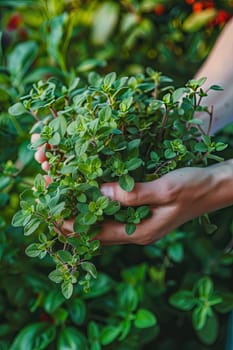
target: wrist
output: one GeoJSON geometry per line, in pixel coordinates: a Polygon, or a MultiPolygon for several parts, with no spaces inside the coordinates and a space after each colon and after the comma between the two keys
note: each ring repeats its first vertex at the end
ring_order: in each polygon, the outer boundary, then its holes
{"type": "Polygon", "coordinates": [[[223,208],[229,206],[233,204],[233,159],[224,162],[213,165],[206,168],[206,171],[209,176],[208,192],[206,196],[206,201],[207,211],[212,211],[223,208]]]}

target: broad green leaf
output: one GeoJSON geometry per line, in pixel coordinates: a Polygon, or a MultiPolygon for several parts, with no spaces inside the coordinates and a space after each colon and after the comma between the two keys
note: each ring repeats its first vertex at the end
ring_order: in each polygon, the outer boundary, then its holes
{"type": "Polygon", "coordinates": [[[7,176],[0,176],[0,190],[4,188],[5,187],[6,187],[10,184],[11,180],[11,178],[7,176]]]}
{"type": "Polygon", "coordinates": [[[134,324],[136,328],[146,328],[154,326],[157,322],[156,318],[154,314],[148,310],[144,309],[139,309],[136,314],[135,317],[134,324]]]}
{"type": "Polygon", "coordinates": [[[221,86],[217,85],[211,85],[209,89],[211,90],[220,91],[224,90],[221,86]]]}
{"type": "Polygon", "coordinates": [[[227,148],[228,146],[228,145],[222,142],[217,142],[215,146],[216,150],[217,151],[221,151],[227,148]]]}
{"type": "Polygon", "coordinates": [[[85,304],[83,300],[79,298],[74,298],[69,304],[69,314],[71,318],[71,319],[76,325],[80,325],[84,323],[86,316],[86,308],[85,304]]]}
{"type": "Polygon", "coordinates": [[[183,245],[182,244],[178,242],[174,242],[174,243],[168,246],[167,251],[168,255],[173,261],[177,262],[181,262],[183,258],[184,253],[183,249],[183,245]]]}
{"type": "Polygon", "coordinates": [[[17,83],[19,84],[20,80],[26,73],[35,59],[37,55],[38,51],[38,46],[36,42],[28,40],[28,41],[23,42],[18,44],[8,56],[7,58],[8,64],[8,68],[13,76],[17,79],[17,83]]]}
{"type": "Polygon", "coordinates": [[[128,235],[132,235],[135,231],[136,229],[136,225],[131,223],[129,225],[129,223],[125,225],[125,230],[128,235]]]}
{"type": "Polygon", "coordinates": [[[208,317],[206,322],[203,328],[199,330],[196,331],[198,337],[205,345],[209,346],[213,344],[214,344],[218,337],[219,333],[219,323],[216,315],[213,312],[212,316],[208,317]]]}
{"type": "Polygon", "coordinates": [[[76,328],[72,327],[66,326],[60,332],[57,344],[57,350],[88,350],[87,341],[84,335],[79,331],[76,328]]]}
{"type": "Polygon", "coordinates": [[[50,20],[48,24],[49,28],[46,33],[47,44],[47,48],[49,53],[51,56],[60,66],[63,70],[65,67],[64,58],[61,49],[63,41],[62,41],[65,29],[65,26],[68,20],[68,14],[65,12],[58,16],[53,16],[50,20]]]}
{"type": "Polygon", "coordinates": [[[50,314],[54,313],[56,309],[57,309],[63,304],[65,300],[62,294],[56,290],[52,290],[47,294],[46,294],[43,304],[45,311],[50,314]]]}
{"type": "Polygon", "coordinates": [[[64,276],[62,272],[58,270],[54,270],[50,272],[48,276],[50,280],[51,280],[56,283],[61,283],[63,281],[64,277],[64,276]]]}
{"type": "Polygon", "coordinates": [[[197,299],[195,299],[195,298],[192,291],[184,290],[182,290],[172,295],[169,299],[170,304],[175,307],[179,309],[184,311],[188,311],[192,309],[197,303],[197,299]]]}
{"type": "Polygon", "coordinates": [[[60,250],[56,252],[58,253],[57,254],[62,261],[66,263],[67,263],[71,262],[73,258],[71,253],[69,251],[65,250],[60,250]]]}
{"type": "Polygon", "coordinates": [[[132,191],[134,187],[135,183],[133,178],[130,175],[126,174],[127,175],[122,175],[119,179],[119,184],[122,189],[128,192],[132,191]]]}
{"type": "Polygon", "coordinates": [[[14,227],[18,227],[23,226],[25,220],[25,216],[22,211],[21,209],[20,211],[16,212],[17,213],[13,216],[12,220],[12,224],[14,227]]]}
{"type": "Polygon", "coordinates": [[[107,345],[113,342],[118,336],[120,332],[120,328],[116,326],[113,326],[109,325],[109,326],[104,327],[101,333],[101,344],[103,345],[107,345]]]}
{"type": "Polygon", "coordinates": [[[207,298],[211,296],[213,292],[213,284],[212,280],[208,277],[204,277],[197,281],[195,288],[198,292],[199,296],[202,297],[207,298]]]}
{"type": "Polygon", "coordinates": [[[134,158],[130,159],[130,160],[126,162],[126,168],[130,171],[134,170],[138,168],[142,165],[142,160],[138,158],[134,158]]]}
{"type": "Polygon", "coordinates": [[[36,218],[31,219],[24,228],[24,235],[27,236],[28,236],[35,232],[40,225],[41,223],[41,221],[36,218]]]}
{"type": "Polygon", "coordinates": [[[48,324],[49,323],[43,322],[39,322],[41,323],[33,323],[28,326],[27,326],[21,330],[13,342],[9,349],[9,350],[30,349],[47,349],[47,346],[54,340],[55,336],[55,327],[48,324]]]}
{"type": "Polygon", "coordinates": [[[209,308],[208,306],[198,305],[194,310],[192,314],[192,320],[194,329],[198,331],[202,329],[205,325],[206,324],[209,312],[209,308]]]}
{"type": "Polygon", "coordinates": [[[66,280],[62,283],[61,287],[62,293],[65,298],[68,299],[72,296],[73,292],[73,284],[68,280],[67,282],[66,280]]]}
{"type": "Polygon", "coordinates": [[[94,58],[92,59],[87,59],[79,64],[77,68],[77,71],[80,72],[86,72],[95,69],[97,67],[102,67],[106,66],[106,61],[94,58]]]}
{"type": "Polygon", "coordinates": [[[104,210],[104,213],[108,215],[112,215],[116,213],[118,210],[119,212],[120,207],[120,203],[116,201],[110,201],[108,205],[104,210]]]}
{"type": "Polygon", "coordinates": [[[143,219],[149,216],[150,212],[150,208],[147,206],[141,206],[136,209],[136,213],[139,214],[140,218],[143,219]]]}
{"type": "Polygon", "coordinates": [[[122,284],[119,289],[118,297],[119,299],[119,303],[122,310],[129,312],[131,312],[135,310],[139,302],[137,293],[134,287],[128,284],[122,284]]]}
{"type": "Polygon", "coordinates": [[[111,35],[117,23],[118,18],[119,14],[119,8],[117,4],[112,2],[104,2],[99,4],[99,6],[95,12],[95,14],[93,22],[92,33],[92,39],[95,44],[101,45],[105,44],[108,39],[111,35]]]}
{"type": "Polygon", "coordinates": [[[40,247],[41,245],[37,243],[33,243],[31,244],[26,248],[25,253],[30,257],[35,257],[39,256],[42,251],[41,247],[40,247]]]}
{"type": "Polygon", "coordinates": [[[8,111],[10,115],[16,116],[21,115],[27,112],[27,111],[24,106],[21,102],[18,102],[16,103],[10,107],[9,107],[8,111]]]}
{"type": "Polygon", "coordinates": [[[183,24],[183,29],[188,32],[195,32],[199,30],[213,19],[216,15],[216,9],[214,8],[206,8],[208,9],[204,9],[200,12],[194,12],[186,18],[183,24]]]}
{"type": "Polygon", "coordinates": [[[86,261],[84,262],[83,262],[80,264],[83,270],[89,273],[93,278],[97,278],[97,273],[95,265],[92,263],[86,261]]]}

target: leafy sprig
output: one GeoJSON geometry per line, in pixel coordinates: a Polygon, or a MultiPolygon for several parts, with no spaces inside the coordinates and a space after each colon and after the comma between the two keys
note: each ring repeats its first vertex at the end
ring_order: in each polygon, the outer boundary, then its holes
{"type": "Polygon", "coordinates": [[[13,226],[23,226],[25,235],[34,235],[36,241],[27,247],[26,252],[29,256],[43,258],[49,254],[57,266],[49,275],[50,279],[57,283],[61,283],[62,292],[67,299],[71,297],[74,284],[79,283],[88,291],[91,278],[96,278],[96,268],[90,260],[99,252],[99,241],[95,238],[104,220],[111,219],[124,223],[127,235],[133,234],[138,224],[151,215],[148,206],[135,207],[122,207],[118,202],[110,200],[101,194],[100,187],[102,183],[116,180],[124,191],[132,191],[136,181],[141,182],[152,180],[176,168],[187,166],[202,166],[208,164],[208,159],[221,160],[215,153],[224,149],[227,145],[213,141],[208,132],[204,132],[201,121],[195,118],[196,111],[208,114],[212,123],[212,109],[201,105],[202,97],[208,95],[201,87],[206,79],[192,80],[183,87],[175,89],[170,78],[148,68],[145,74],[139,74],[133,77],[119,77],[113,72],[102,77],[95,73],[90,73],[86,84],[77,78],[68,88],[53,79],[35,84],[27,96],[23,97],[21,102],[11,107],[10,112],[15,114],[30,112],[37,121],[31,132],[40,132],[40,139],[30,146],[34,150],[41,145],[46,145],[45,152],[50,165],[49,174],[53,182],[47,186],[44,177],[40,174],[36,175],[34,187],[21,195],[21,209],[13,218],[13,226]],[[63,228],[64,219],[74,218],[74,232],[68,233],[63,228]]]}

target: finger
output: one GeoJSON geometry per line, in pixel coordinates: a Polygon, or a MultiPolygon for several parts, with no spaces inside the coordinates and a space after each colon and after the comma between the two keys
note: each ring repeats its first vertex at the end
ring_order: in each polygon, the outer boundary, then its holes
{"type": "Polygon", "coordinates": [[[38,147],[38,149],[35,153],[34,157],[35,159],[38,163],[42,163],[48,160],[47,159],[47,158],[45,154],[44,147],[42,146],[43,147],[38,147]]]}
{"type": "Polygon", "coordinates": [[[125,230],[125,225],[114,221],[106,221],[102,224],[102,228],[100,233],[96,237],[96,239],[100,240],[103,245],[111,245],[130,244],[145,245],[149,245],[162,238],[166,234],[170,232],[174,229],[179,225],[183,223],[183,220],[177,220],[177,209],[175,205],[170,205],[165,207],[155,207],[151,208],[151,217],[144,220],[141,223],[136,225],[136,230],[132,235],[128,235],[125,230]]]}
{"type": "Polygon", "coordinates": [[[31,143],[36,143],[34,142],[38,141],[39,137],[40,139],[40,134],[38,133],[33,133],[31,136],[31,143]]]}
{"type": "Polygon", "coordinates": [[[70,220],[66,220],[63,222],[62,229],[62,230],[66,231],[64,232],[74,233],[74,226],[73,228],[74,223],[74,219],[68,219],[70,220]]]}
{"type": "Polygon", "coordinates": [[[168,202],[170,200],[170,196],[168,196],[169,189],[165,177],[160,178],[160,179],[144,183],[136,183],[133,190],[131,192],[127,192],[122,189],[117,182],[104,184],[101,186],[101,190],[102,194],[114,200],[119,201],[122,205],[127,206],[136,206],[144,204],[152,205],[164,203],[168,202]]]}
{"type": "Polygon", "coordinates": [[[45,184],[47,188],[51,182],[52,184],[52,178],[51,177],[47,175],[43,175],[44,178],[46,183],[45,184]]]}
{"type": "Polygon", "coordinates": [[[45,161],[41,164],[41,168],[45,171],[47,171],[45,172],[49,171],[50,167],[50,165],[48,161],[47,160],[45,161]]]}

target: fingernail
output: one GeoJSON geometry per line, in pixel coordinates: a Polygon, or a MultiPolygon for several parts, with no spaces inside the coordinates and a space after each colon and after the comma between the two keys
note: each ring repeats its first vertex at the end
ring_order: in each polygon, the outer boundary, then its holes
{"type": "Polygon", "coordinates": [[[111,198],[112,200],[114,196],[113,189],[111,186],[107,185],[102,185],[100,191],[101,189],[101,193],[105,196],[111,198]]]}

